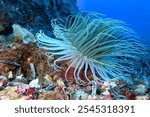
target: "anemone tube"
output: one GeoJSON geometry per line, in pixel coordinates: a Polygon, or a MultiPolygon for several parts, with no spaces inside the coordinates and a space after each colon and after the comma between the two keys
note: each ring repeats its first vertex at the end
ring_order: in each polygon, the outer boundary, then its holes
{"type": "Polygon", "coordinates": [[[65,73],[65,79],[68,81],[67,75],[70,68],[75,66],[75,69],[73,75],[76,82],[80,84],[83,83],[83,84],[87,83],[92,83],[92,80],[88,78],[87,72],[90,68],[92,74],[94,82],[98,82],[109,81],[107,82],[115,81],[119,79],[122,79],[128,82],[132,83],[132,78],[129,77],[128,71],[130,70],[130,66],[135,60],[139,60],[139,58],[144,50],[144,46],[137,41],[138,37],[135,32],[131,29],[123,22],[119,20],[110,19],[103,15],[98,13],[89,12],[89,13],[85,12],[81,12],[76,15],[68,16],[68,18],[64,21],[58,18],[51,21],[51,24],[54,30],[55,38],[47,37],[42,31],[36,35],[37,41],[37,45],[41,48],[47,50],[46,55],[49,59],[57,55],[57,59],[55,59],[53,65],[56,70],[61,69],[61,67],[57,64],[58,62],[67,61],[70,63],[65,73]],[[79,72],[84,71],[84,81],[81,77],[79,72]]]}

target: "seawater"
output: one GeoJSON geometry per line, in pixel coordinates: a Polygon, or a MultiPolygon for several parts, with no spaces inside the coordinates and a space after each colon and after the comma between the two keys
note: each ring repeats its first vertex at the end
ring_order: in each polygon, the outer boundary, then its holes
{"type": "Polygon", "coordinates": [[[150,50],[150,0],[78,0],[78,4],[79,10],[94,11],[104,14],[109,17],[111,18],[125,21],[129,26],[131,28],[141,37],[139,41],[142,43],[144,43],[150,50]]]}

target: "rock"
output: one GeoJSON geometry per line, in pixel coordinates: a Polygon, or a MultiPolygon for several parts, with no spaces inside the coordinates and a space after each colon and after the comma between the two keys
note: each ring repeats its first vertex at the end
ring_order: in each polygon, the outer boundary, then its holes
{"type": "Polygon", "coordinates": [[[136,93],[141,94],[145,94],[145,93],[147,90],[146,86],[145,86],[141,84],[137,85],[137,86],[135,90],[136,93]]]}
{"type": "Polygon", "coordinates": [[[16,100],[22,97],[21,95],[16,92],[17,87],[7,87],[5,90],[0,92],[0,95],[6,96],[4,97],[10,100],[16,100]]]}
{"type": "MultiPolygon", "coordinates": [[[[11,29],[12,24],[18,24],[22,26],[27,29],[31,30],[34,34],[40,30],[42,29],[46,34],[51,35],[52,28],[51,27],[51,20],[54,18],[60,18],[65,19],[68,15],[75,14],[78,12],[78,9],[76,5],[76,0],[0,0],[0,13],[1,15],[0,20],[0,24],[1,24],[3,28],[7,28],[8,29],[7,32],[3,33],[3,32],[4,31],[0,32],[0,36],[2,34],[6,34],[11,33],[12,29],[12,27],[11,29]]],[[[3,30],[2,27],[1,29],[3,30]]]]}
{"type": "Polygon", "coordinates": [[[5,30],[5,29],[0,23],[0,32],[5,30]]]}
{"type": "Polygon", "coordinates": [[[148,100],[149,97],[145,95],[146,96],[137,96],[135,97],[137,101],[138,100],[148,100]]]}
{"type": "Polygon", "coordinates": [[[62,79],[60,77],[59,80],[58,78],[56,82],[59,87],[65,87],[65,85],[62,79]]]}
{"type": "Polygon", "coordinates": [[[12,71],[9,71],[8,74],[8,79],[12,79],[13,78],[13,74],[12,71]]]}
{"type": "Polygon", "coordinates": [[[75,92],[71,95],[71,99],[76,100],[84,100],[88,99],[88,97],[89,95],[85,92],[79,89],[80,90],[75,90],[75,92]]]}
{"type": "Polygon", "coordinates": [[[28,44],[30,42],[35,42],[35,38],[33,34],[29,31],[27,29],[23,28],[19,25],[15,24],[12,25],[13,29],[14,36],[22,39],[24,44],[28,44]]]}
{"type": "Polygon", "coordinates": [[[38,85],[39,81],[38,79],[36,79],[32,80],[29,84],[29,87],[34,88],[40,88],[40,87],[39,83],[38,85]]]}

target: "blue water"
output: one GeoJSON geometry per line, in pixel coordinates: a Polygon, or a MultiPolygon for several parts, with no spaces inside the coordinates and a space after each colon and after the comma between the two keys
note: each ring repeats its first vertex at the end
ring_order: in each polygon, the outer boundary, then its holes
{"type": "Polygon", "coordinates": [[[92,11],[96,11],[102,13],[102,14],[106,14],[107,16],[112,18],[121,20],[126,21],[129,26],[137,32],[141,38],[140,41],[145,44],[149,46],[150,49],[150,0],[78,0],[78,6],[80,10],[92,11]]]}

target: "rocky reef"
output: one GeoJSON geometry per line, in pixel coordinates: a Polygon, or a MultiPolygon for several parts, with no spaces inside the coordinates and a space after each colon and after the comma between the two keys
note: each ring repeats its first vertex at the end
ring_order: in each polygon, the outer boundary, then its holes
{"type": "Polygon", "coordinates": [[[9,35],[12,31],[12,27],[10,27],[14,24],[18,24],[29,30],[33,33],[35,34],[37,32],[42,29],[46,34],[51,35],[52,28],[51,27],[51,20],[54,18],[61,18],[65,19],[68,15],[75,14],[78,12],[78,9],[76,5],[76,0],[71,0],[71,3],[70,0],[0,0],[0,35],[4,34],[5,35],[9,35]]]}

